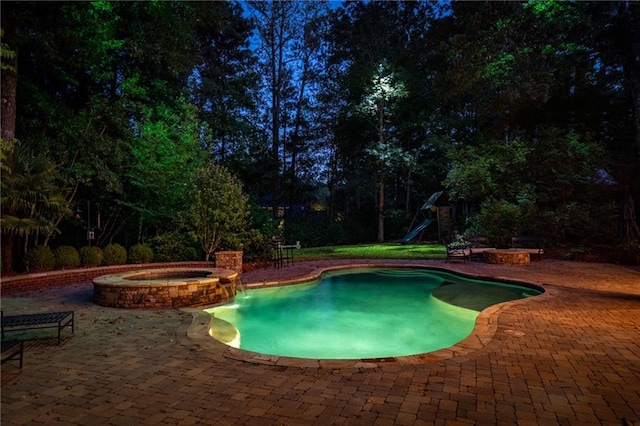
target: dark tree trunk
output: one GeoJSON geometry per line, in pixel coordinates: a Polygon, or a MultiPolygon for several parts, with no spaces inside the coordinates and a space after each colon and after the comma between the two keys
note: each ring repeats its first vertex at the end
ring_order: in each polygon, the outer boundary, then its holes
{"type": "MultiPolygon", "coordinates": [[[[4,67],[1,72],[1,107],[0,136],[4,142],[11,142],[15,139],[16,117],[17,72],[17,53],[11,57],[2,58],[4,67]]],[[[13,243],[14,238],[12,234],[3,232],[2,239],[2,273],[9,273],[13,271],[12,263],[13,243]]],[[[16,24],[12,22],[6,25],[3,43],[11,49],[15,47],[15,40],[18,32],[18,28],[16,24]]]]}
{"type": "Polygon", "coordinates": [[[2,275],[7,274],[13,272],[13,239],[14,241],[13,234],[9,233],[3,233],[2,238],[2,249],[1,253],[2,257],[2,275]]]}
{"type": "MultiPolygon", "coordinates": [[[[16,115],[17,74],[17,54],[12,57],[2,58],[5,66],[1,74],[1,101],[2,105],[1,120],[1,136],[4,141],[12,141],[15,137],[16,115]]],[[[5,29],[5,36],[3,42],[11,49],[14,45],[13,41],[15,40],[18,29],[16,24],[9,23],[5,29]]]]}

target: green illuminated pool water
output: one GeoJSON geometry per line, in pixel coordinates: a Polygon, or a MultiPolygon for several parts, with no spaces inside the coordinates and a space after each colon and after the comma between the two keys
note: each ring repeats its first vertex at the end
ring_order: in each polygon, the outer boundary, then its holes
{"type": "Polygon", "coordinates": [[[429,352],[451,346],[467,337],[473,329],[477,315],[484,308],[497,303],[535,295],[541,292],[531,288],[494,282],[474,280],[441,271],[418,269],[386,268],[382,269],[357,269],[324,274],[320,280],[309,283],[290,286],[251,290],[237,295],[234,302],[207,310],[214,318],[212,335],[230,346],[270,355],[322,359],[361,359],[406,356],[429,352]]]}

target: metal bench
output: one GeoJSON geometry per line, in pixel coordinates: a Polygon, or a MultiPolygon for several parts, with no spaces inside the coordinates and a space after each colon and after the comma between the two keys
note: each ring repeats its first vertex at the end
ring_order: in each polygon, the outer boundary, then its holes
{"type": "Polygon", "coordinates": [[[467,246],[468,247],[447,247],[447,255],[445,263],[450,261],[457,260],[461,260],[465,262],[470,258],[471,253],[471,249],[467,246]]]}
{"type": "Polygon", "coordinates": [[[58,332],[58,344],[61,344],[61,330],[69,326],[73,335],[74,331],[74,311],[55,312],[32,314],[26,314],[9,316],[5,316],[3,310],[1,313],[1,335],[3,340],[6,332],[22,331],[26,330],[50,328],[56,328],[58,332]]]}
{"type": "Polygon", "coordinates": [[[1,341],[1,351],[2,355],[1,364],[13,360],[17,360],[19,363],[19,368],[22,368],[23,362],[23,358],[24,348],[23,341],[1,341]]]}

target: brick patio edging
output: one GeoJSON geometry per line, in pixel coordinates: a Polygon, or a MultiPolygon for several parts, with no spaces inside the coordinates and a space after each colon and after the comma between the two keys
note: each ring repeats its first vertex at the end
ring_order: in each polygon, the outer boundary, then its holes
{"type": "Polygon", "coordinates": [[[143,269],[156,268],[179,268],[192,267],[197,268],[201,267],[206,268],[211,268],[215,267],[215,262],[176,262],[166,263],[132,264],[63,270],[45,272],[6,277],[0,278],[0,293],[4,296],[22,292],[38,290],[71,284],[90,282],[95,278],[102,275],[118,273],[143,269]]]}

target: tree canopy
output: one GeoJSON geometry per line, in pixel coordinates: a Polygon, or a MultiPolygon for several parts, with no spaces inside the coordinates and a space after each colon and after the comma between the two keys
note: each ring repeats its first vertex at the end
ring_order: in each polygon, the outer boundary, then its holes
{"type": "Polygon", "coordinates": [[[508,232],[531,232],[557,244],[614,243],[618,237],[631,237],[618,220],[620,205],[640,198],[640,3],[631,2],[563,2],[532,0],[524,2],[431,2],[427,1],[313,2],[298,1],[124,2],[3,2],[1,16],[3,235],[3,253],[21,254],[34,244],[86,245],[85,230],[95,226],[97,245],[117,242],[127,246],[170,232],[185,231],[184,216],[196,170],[222,165],[240,180],[246,193],[276,221],[285,220],[285,236],[318,244],[398,240],[406,233],[415,212],[433,191],[446,191],[440,202],[452,206],[454,226],[446,232],[500,233],[489,218],[505,211],[519,219],[508,232]],[[25,200],[23,171],[46,165],[56,171],[30,183],[28,188],[52,206],[28,212],[14,207],[25,200]],[[10,220],[35,220],[26,232],[10,220]],[[312,225],[330,232],[311,232],[312,225]]]}

